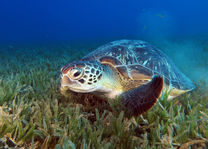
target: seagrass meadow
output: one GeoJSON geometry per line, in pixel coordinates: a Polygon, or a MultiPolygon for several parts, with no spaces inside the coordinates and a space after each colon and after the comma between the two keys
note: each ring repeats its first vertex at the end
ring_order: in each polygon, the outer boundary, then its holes
{"type": "MultiPolygon", "coordinates": [[[[78,43],[45,44],[27,45],[1,45],[0,48],[0,148],[33,148],[80,149],[102,149],[123,149],[176,148],[184,149],[187,148],[199,148],[203,149],[208,148],[208,90],[207,81],[199,76],[193,75],[192,79],[197,78],[196,85],[196,89],[192,92],[179,97],[170,102],[167,101],[168,93],[164,93],[154,107],[149,111],[138,117],[130,117],[120,104],[119,100],[111,100],[101,99],[90,94],[79,94],[68,91],[68,96],[62,96],[59,89],[59,75],[61,67],[67,63],[79,59],[101,44],[100,42],[93,43],[84,43],[82,44],[78,43]]],[[[197,74],[186,69],[191,66],[177,64],[186,74],[197,74]]],[[[200,67],[207,67],[208,61],[205,57],[200,63],[200,67]]],[[[208,41],[201,42],[204,51],[208,51],[208,41]]],[[[200,68],[195,71],[200,71],[200,68]]],[[[173,41],[177,43],[180,41],[173,41]]],[[[166,54],[171,55],[171,53],[166,54]]]]}

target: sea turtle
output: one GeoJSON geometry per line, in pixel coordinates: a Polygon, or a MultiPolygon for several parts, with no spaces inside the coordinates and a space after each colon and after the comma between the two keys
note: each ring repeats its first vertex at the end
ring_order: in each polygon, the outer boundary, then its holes
{"type": "Polygon", "coordinates": [[[104,95],[109,98],[114,98],[118,96],[122,98],[122,102],[128,109],[132,109],[132,110],[136,116],[150,109],[156,102],[160,96],[162,91],[169,91],[169,100],[179,95],[194,89],[195,87],[191,80],[185,76],[163,52],[146,42],[139,40],[118,40],[106,44],[97,48],[97,49],[92,52],[78,61],[73,62],[66,65],[61,69],[61,89],[68,89],[80,93],[88,93],[90,92],[104,95]]]}

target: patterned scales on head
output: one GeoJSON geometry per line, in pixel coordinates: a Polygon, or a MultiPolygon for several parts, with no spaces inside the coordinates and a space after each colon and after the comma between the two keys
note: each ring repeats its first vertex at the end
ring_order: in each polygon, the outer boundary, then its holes
{"type": "Polygon", "coordinates": [[[69,89],[76,92],[83,93],[98,93],[99,95],[103,94],[109,98],[114,98],[121,95],[123,105],[124,104],[128,108],[133,110],[136,115],[140,114],[150,109],[157,101],[163,91],[168,91],[170,95],[168,99],[171,99],[195,88],[195,87],[191,80],[184,75],[163,52],[146,42],[137,40],[119,40],[104,45],[98,48],[83,58],[79,61],[70,63],[64,66],[61,71],[61,89],[69,89]]]}
{"type": "Polygon", "coordinates": [[[170,93],[170,98],[177,96],[194,88],[192,81],[183,74],[178,69],[170,59],[162,52],[153,46],[144,41],[134,40],[122,40],[118,41],[114,41],[98,48],[94,51],[82,59],[84,61],[93,61],[95,60],[99,62],[110,66],[117,71],[119,75],[121,80],[120,80],[123,87],[125,91],[134,88],[151,81],[154,75],[163,75],[165,84],[164,88],[171,92],[170,93]]]}

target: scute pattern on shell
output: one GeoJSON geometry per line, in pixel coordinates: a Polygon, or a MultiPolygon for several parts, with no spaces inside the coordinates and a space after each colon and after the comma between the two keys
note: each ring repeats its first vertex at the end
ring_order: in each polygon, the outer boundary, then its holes
{"type": "Polygon", "coordinates": [[[124,73],[129,75],[128,76],[128,78],[134,79],[138,79],[138,77],[134,77],[136,73],[141,75],[142,74],[143,74],[152,78],[153,75],[160,75],[164,76],[165,82],[167,86],[171,86],[178,89],[184,90],[188,90],[194,88],[192,81],[188,78],[181,72],[178,69],[174,64],[163,52],[151,45],[146,42],[139,40],[119,40],[117,41],[111,42],[102,46],[99,47],[88,55],[83,58],[82,60],[86,61],[90,60],[91,61],[95,60],[99,62],[102,58],[107,56],[117,60],[119,64],[114,66],[118,69],[121,69],[126,71],[128,71],[124,73]]]}

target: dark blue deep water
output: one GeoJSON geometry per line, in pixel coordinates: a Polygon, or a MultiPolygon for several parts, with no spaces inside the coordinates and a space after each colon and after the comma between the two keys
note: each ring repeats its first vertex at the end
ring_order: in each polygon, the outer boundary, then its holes
{"type": "Polygon", "coordinates": [[[70,40],[101,39],[135,38],[152,37],[157,38],[162,36],[169,37],[179,36],[208,35],[208,0],[137,0],[0,0],[0,43],[10,42],[8,43],[17,42],[33,42],[56,41],[70,40]]]}
{"type": "Polygon", "coordinates": [[[0,44],[11,46],[11,45],[16,44],[44,43],[46,44],[72,41],[89,42],[98,41],[101,43],[106,43],[106,41],[111,41],[125,38],[126,39],[138,39],[147,41],[162,49],[171,57],[178,67],[182,69],[185,74],[188,74],[191,79],[198,80],[202,78],[206,79],[208,74],[207,70],[208,60],[208,0],[0,0],[0,44]]]}

